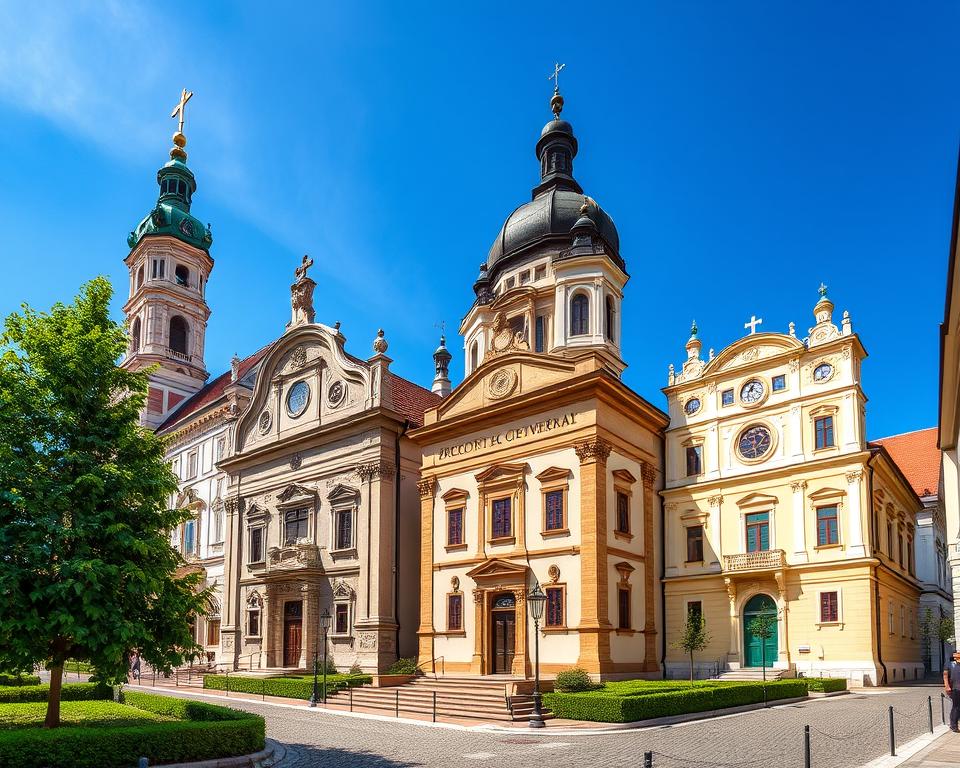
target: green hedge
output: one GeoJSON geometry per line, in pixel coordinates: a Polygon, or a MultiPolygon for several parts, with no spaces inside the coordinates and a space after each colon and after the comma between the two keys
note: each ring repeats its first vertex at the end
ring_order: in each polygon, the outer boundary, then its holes
{"type": "Polygon", "coordinates": [[[544,702],[558,717],[599,722],[630,722],[691,713],[710,711],[764,702],[764,686],[767,701],[807,696],[807,685],[801,680],[783,680],[764,683],[744,682],[689,684],[681,688],[659,689],[655,686],[639,686],[634,693],[614,693],[605,685],[604,689],[579,693],[549,693],[544,695],[544,702]]]}
{"type": "MultiPolygon", "coordinates": [[[[137,725],[149,725],[170,719],[162,715],[137,709],[110,701],[69,701],[60,703],[60,727],[131,727],[137,725]]],[[[20,729],[28,727],[41,727],[44,723],[48,702],[30,702],[26,703],[3,704],[0,708],[0,729],[20,729]]]]}
{"type": "MultiPolygon", "coordinates": [[[[61,701],[77,701],[113,699],[113,688],[92,683],[64,683],[61,690],[61,701]]],[[[17,687],[0,687],[0,704],[20,702],[46,702],[48,697],[49,684],[17,687]]]]}
{"type": "Polygon", "coordinates": [[[0,686],[22,686],[39,685],[41,682],[39,677],[31,674],[0,672],[0,686]]]}
{"type": "MultiPolygon", "coordinates": [[[[302,699],[310,699],[313,689],[313,676],[293,677],[259,678],[246,677],[238,675],[204,675],[203,687],[207,689],[227,690],[231,692],[302,699]]],[[[327,675],[327,694],[331,695],[342,689],[373,683],[370,675],[327,675]]],[[[318,680],[318,691],[322,691],[322,675],[318,680]]]]}
{"type": "Polygon", "coordinates": [[[65,727],[51,730],[34,728],[0,732],[0,765],[16,765],[20,768],[126,768],[137,763],[140,756],[147,756],[151,765],[215,759],[258,752],[264,748],[265,726],[263,718],[244,712],[213,705],[126,690],[123,697],[128,705],[144,711],[167,716],[182,716],[184,720],[126,727],[65,727]]]}
{"type": "Polygon", "coordinates": [[[811,691],[829,693],[847,690],[847,680],[844,678],[802,678],[803,682],[807,685],[807,689],[811,691]]]}

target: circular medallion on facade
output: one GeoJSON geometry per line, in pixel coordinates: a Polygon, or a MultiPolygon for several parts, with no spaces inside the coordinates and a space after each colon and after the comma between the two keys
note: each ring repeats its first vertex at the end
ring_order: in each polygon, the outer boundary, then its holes
{"type": "Polygon", "coordinates": [[[179,228],[182,233],[190,237],[194,237],[195,235],[194,228],[191,221],[185,218],[180,223],[179,228]]]}
{"type": "Polygon", "coordinates": [[[260,416],[258,420],[258,427],[261,434],[266,434],[269,430],[272,424],[272,416],[270,412],[265,410],[260,416]]]}
{"type": "Polygon", "coordinates": [[[302,457],[300,453],[294,453],[291,457],[289,463],[291,469],[296,470],[300,468],[302,464],[302,457]]]}
{"type": "Polygon", "coordinates": [[[828,380],[833,376],[834,370],[832,365],[826,361],[816,366],[813,372],[813,378],[814,382],[824,382],[828,380]]]}
{"type": "Polygon", "coordinates": [[[328,402],[331,407],[335,407],[341,404],[346,394],[346,389],[344,383],[338,380],[331,383],[328,389],[328,402]]]}
{"type": "Polygon", "coordinates": [[[684,410],[687,415],[692,415],[698,412],[701,407],[701,400],[697,397],[691,397],[684,403],[684,410]]]}
{"type": "Polygon", "coordinates": [[[560,575],[560,571],[559,567],[555,564],[551,564],[548,569],[548,575],[552,583],[556,583],[559,579],[560,575]]]}
{"type": "Polygon", "coordinates": [[[763,425],[755,424],[746,428],[740,435],[737,441],[737,450],[740,456],[749,461],[759,460],[769,453],[773,445],[773,438],[769,429],[763,425]]]}
{"type": "Polygon", "coordinates": [[[303,414],[309,402],[310,388],[306,381],[301,380],[294,384],[288,392],[287,399],[287,412],[291,417],[296,418],[303,414]]]}
{"type": "Polygon", "coordinates": [[[501,368],[493,373],[488,381],[487,390],[490,397],[494,399],[500,399],[509,396],[513,392],[516,387],[518,378],[516,373],[513,369],[507,368],[501,368]]]}

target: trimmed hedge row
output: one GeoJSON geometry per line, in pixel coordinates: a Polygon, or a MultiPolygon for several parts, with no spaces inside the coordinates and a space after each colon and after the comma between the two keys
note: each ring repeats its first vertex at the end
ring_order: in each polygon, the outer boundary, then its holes
{"type": "Polygon", "coordinates": [[[803,682],[806,684],[809,691],[829,693],[847,690],[847,680],[844,678],[802,678],[803,682]]]}
{"type": "MultiPolygon", "coordinates": [[[[112,688],[94,683],[64,683],[61,690],[61,701],[107,700],[113,698],[112,688]]],[[[46,702],[49,694],[49,684],[16,687],[12,686],[0,687],[0,704],[20,702],[46,702]]]]}
{"type": "Polygon", "coordinates": [[[544,703],[558,717],[588,721],[623,723],[684,714],[716,710],[764,702],[764,687],[767,701],[807,696],[807,686],[803,680],[782,680],[765,683],[733,682],[710,685],[692,685],[680,690],[640,692],[618,696],[604,689],[579,693],[544,693],[544,703]]]}
{"type": "Polygon", "coordinates": [[[27,674],[4,672],[0,672],[0,686],[24,686],[39,685],[41,682],[39,677],[31,674],[27,674]]]}
{"type": "Polygon", "coordinates": [[[183,716],[184,720],[129,727],[65,727],[50,730],[37,728],[0,732],[0,765],[16,765],[20,768],[126,768],[137,763],[139,757],[146,756],[152,765],[215,759],[259,752],[265,747],[265,724],[263,718],[244,712],[208,704],[126,690],[123,697],[129,706],[162,715],[183,716]]]}
{"type": "MultiPolygon", "coordinates": [[[[313,678],[291,678],[285,677],[269,678],[256,678],[239,676],[213,675],[204,675],[203,685],[204,689],[227,690],[234,692],[302,699],[310,699],[313,689],[313,678]]],[[[341,675],[333,676],[327,675],[327,696],[344,689],[372,683],[372,677],[368,675],[341,675]]],[[[318,690],[322,690],[322,677],[318,682],[318,690]]]]}

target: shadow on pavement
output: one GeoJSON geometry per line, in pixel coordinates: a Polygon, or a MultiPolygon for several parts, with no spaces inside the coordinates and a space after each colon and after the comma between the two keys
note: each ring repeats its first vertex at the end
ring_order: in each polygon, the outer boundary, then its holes
{"type": "Polygon", "coordinates": [[[371,752],[286,743],[286,757],[276,768],[305,768],[312,766],[355,768],[414,768],[425,764],[418,762],[399,762],[371,752]]]}

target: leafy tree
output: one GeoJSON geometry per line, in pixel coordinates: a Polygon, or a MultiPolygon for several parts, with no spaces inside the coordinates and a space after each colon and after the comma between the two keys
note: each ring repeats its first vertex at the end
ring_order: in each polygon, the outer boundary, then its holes
{"type": "Polygon", "coordinates": [[[711,641],[711,636],[706,632],[704,619],[701,612],[688,611],[685,625],[679,637],[674,644],[676,648],[684,650],[689,655],[689,678],[692,682],[694,678],[694,654],[703,651],[711,641]]]}
{"type": "Polygon", "coordinates": [[[203,608],[207,595],[200,588],[201,575],[176,576],[183,561],[170,545],[167,533],[188,516],[183,510],[167,510],[167,499],[177,490],[176,480],[165,462],[162,440],[139,426],[139,413],[146,403],[147,375],[118,368],[116,362],[127,345],[125,330],[109,318],[110,283],[102,276],[85,285],[72,305],[56,304],[49,313],[39,313],[27,307],[6,319],[0,341],[0,597],[0,668],[26,669],[42,661],[52,672],[45,727],[58,726],[63,665],[68,658],[92,663],[103,682],[125,681],[130,652],[137,648],[145,660],[166,671],[196,649],[189,623],[203,608]]]}
{"type": "Polygon", "coordinates": [[[762,613],[750,621],[747,628],[750,633],[761,640],[762,672],[764,683],[766,679],[766,673],[767,661],[765,656],[766,642],[773,634],[776,630],[778,620],[776,614],[772,613],[762,613]]]}

